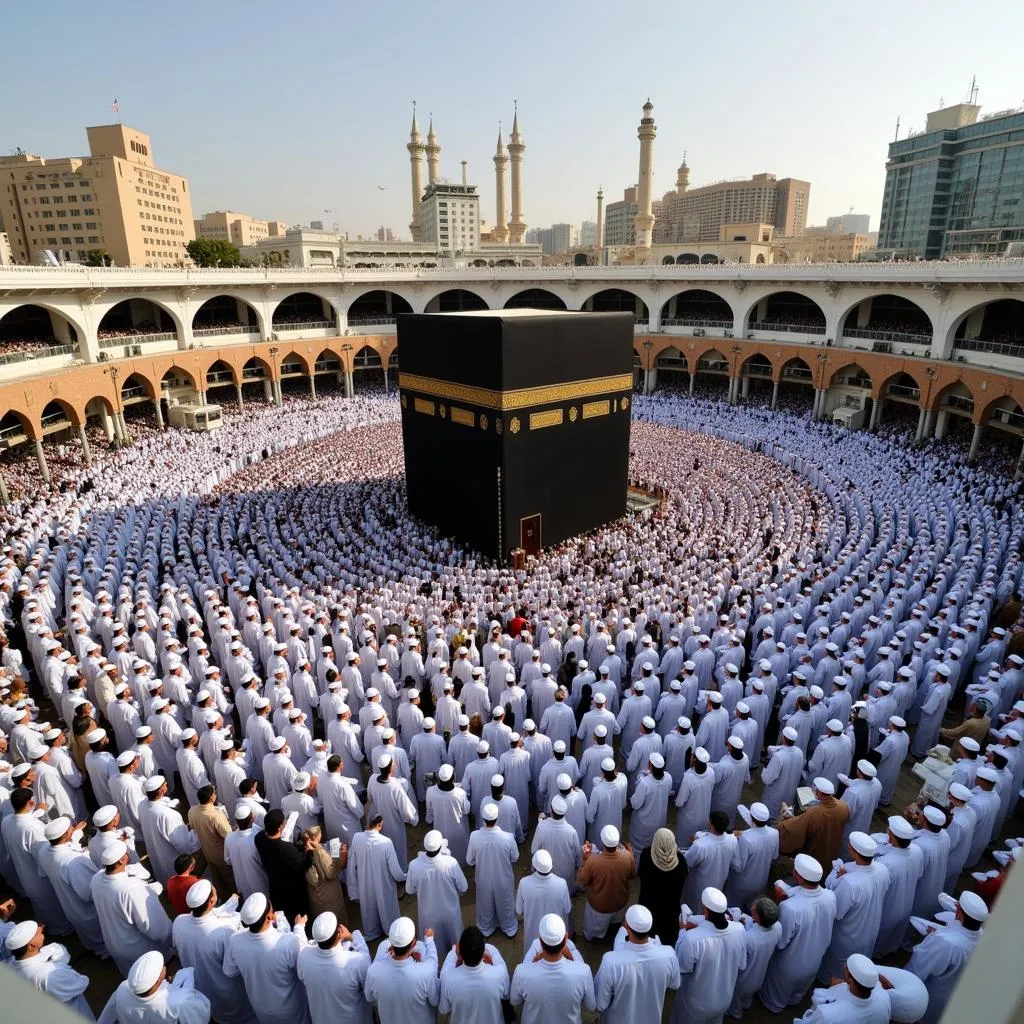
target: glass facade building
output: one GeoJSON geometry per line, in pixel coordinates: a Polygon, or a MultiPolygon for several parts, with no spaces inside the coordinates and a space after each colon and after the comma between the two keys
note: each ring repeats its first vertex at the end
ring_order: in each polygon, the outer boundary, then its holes
{"type": "MultiPolygon", "coordinates": [[[[1003,112],[977,121],[977,108],[964,105],[962,118],[970,123],[939,127],[890,143],[878,241],[879,256],[885,253],[929,259],[1015,253],[1024,242],[1024,110],[1003,112]]],[[[946,110],[929,114],[929,129],[933,120],[941,121],[946,110]]]]}

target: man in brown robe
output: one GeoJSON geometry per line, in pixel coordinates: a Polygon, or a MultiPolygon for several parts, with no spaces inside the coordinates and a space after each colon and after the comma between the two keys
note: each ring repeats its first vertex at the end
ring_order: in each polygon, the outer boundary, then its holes
{"type": "Polygon", "coordinates": [[[843,830],[849,818],[849,806],[835,798],[835,788],[829,780],[818,777],[813,782],[814,793],[818,802],[799,815],[782,819],[778,823],[780,855],[794,857],[799,853],[805,853],[813,857],[823,866],[829,865],[841,852],[843,830]]]}

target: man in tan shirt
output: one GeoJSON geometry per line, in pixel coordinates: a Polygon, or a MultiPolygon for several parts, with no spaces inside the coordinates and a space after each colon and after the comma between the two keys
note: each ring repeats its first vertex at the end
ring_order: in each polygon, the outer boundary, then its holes
{"type": "Polygon", "coordinates": [[[213,874],[216,887],[221,900],[228,898],[235,890],[233,875],[224,858],[224,839],[232,830],[226,815],[216,805],[216,788],[212,785],[205,785],[198,790],[197,795],[199,803],[191,808],[188,813],[188,823],[199,839],[200,847],[213,874]]]}
{"type": "Polygon", "coordinates": [[[608,824],[600,832],[601,850],[596,853],[589,842],[583,845],[583,864],[578,876],[578,884],[586,889],[586,901],[584,919],[584,937],[590,942],[604,937],[610,925],[622,919],[629,899],[630,880],[636,876],[636,862],[629,844],[620,845],[619,830],[608,824]]]}
{"type": "Polygon", "coordinates": [[[966,736],[981,744],[985,743],[991,727],[990,718],[986,715],[984,709],[976,703],[972,703],[969,709],[970,716],[960,725],[952,728],[939,730],[942,738],[955,740],[949,755],[955,760],[965,755],[960,745],[960,740],[966,736]]]}
{"type": "Polygon", "coordinates": [[[835,797],[835,787],[827,778],[814,778],[813,789],[817,802],[799,815],[781,819],[778,823],[780,843],[780,855],[794,857],[803,851],[823,865],[829,865],[840,853],[842,846],[842,834],[849,817],[849,806],[835,797]]]}

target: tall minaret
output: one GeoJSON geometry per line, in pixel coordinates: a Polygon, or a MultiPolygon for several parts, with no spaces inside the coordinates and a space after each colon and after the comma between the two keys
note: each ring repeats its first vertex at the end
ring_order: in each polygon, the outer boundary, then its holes
{"type": "Polygon", "coordinates": [[[682,193],[687,190],[689,182],[689,168],[686,162],[686,154],[684,150],[682,163],[677,170],[676,189],[678,193],[682,193]]]}
{"type": "Polygon", "coordinates": [[[637,264],[649,262],[654,218],[652,211],[653,144],[656,133],[656,128],[653,116],[653,106],[648,98],[643,108],[643,115],[638,130],[638,137],[640,141],[640,151],[637,202],[637,213],[634,218],[636,257],[637,264]]]}
{"type": "Polygon", "coordinates": [[[420,206],[423,192],[422,175],[422,158],[425,147],[422,143],[416,116],[415,101],[413,107],[413,117],[410,138],[407,148],[410,156],[411,169],[412,219],[409,225],[413,241],[421,241],[420,206]]]}
{"type": "Polygon", "coordinates": [[[427,158],[428,172],[428,184],[434,184],[438,181],[440,176],[439,169],[439,163],[441,148],[437,142],[437,138],[434,131],[431,114],[428,128],[427,141],[425,148],[427,158]]]}
{"type": "Polygon", "coordinates": [[[466,160],[461,160],[461,182],[464,187],[468,184],[468,165],[466,160]]]}
{"type": "Polygon", "coordinates": [[[526,147],[521,138],[516,107],[508,149],[511,166],[511,217],[508,228],[509,244],[523,244],[527,226],[523,218],[523,186],[522,171],[523,157],[526,147]]]}
{"type": "Polygon", "coordinates": [[[596,238],[595,244],[598,249],[603,248],[604,220],[604,199],[603,188],[599,187],[597,195],[597,207],[596,238]]]}
{"type": "Polygon", "coordinates": [[[508,163],[508,157],[502,135],[500,124],[496,150],[493,160],[495,165],[496,203],[496,215],[492,235],[493,241],[504,244],[508,241],[509,233],[506,220],[506,171],[508,163]]]}

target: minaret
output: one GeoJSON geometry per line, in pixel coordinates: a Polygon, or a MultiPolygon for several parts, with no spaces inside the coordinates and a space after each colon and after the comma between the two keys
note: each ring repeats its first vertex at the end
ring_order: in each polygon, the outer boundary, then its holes
{"type": "Polygon", "coordinates": [[[636,263],[647,263],[650,258],[654,220],[652,212],[653,143],[656,133],[656,128],[653,116],[653,106],[648,98],[643,108],[643,116],[638,129],[638,137],[640,141],[640,151],[637,202],[637,213],[634,218],[636,258],[636,263]]]}
{"type": "Polygon", "coordinates": [[[495,165],[496,203],[496,214],[494,226],[491,233],[493,241],[502,244],[507,243],[509,235],[506,219],[506,170],[508,163],[508,157],[499,124],[499,132],[496,150],[493,160],[495,165]]]}
{"type": "Polygon", "coordinates": [[[462,160],[461,163],[461,182],[464,187],[468,184],[468,164],[466,160],[462,160]]]}
{"type": "Polygon", "coordinates": [[[596,247],[600,250],[603,246],[604,222],[604,199],[603,188],[599,187],[597,195],[596,247]]]}
{"type": "Polygon", "coordinates": [[[687,190],[689,182],[689,169],[686,160],[686,154],[684,150],[683,161],[677,170],[676,188],[677,192],[681,194],[687,190]]]}
{"type": "Polygon", "coordinates": [[[427,158],[428,172],[428,184],[436,184],[440,177],[439,168],[439,163],[441,148],[437,142],[437,138],[434,132],[431,113],[428,130],[427,141],[425,148],[427,158]]]}
{"type": "Polygon", "coordinates": [[[516,108],[508,149],[511,166],[511,217],[508,228],[508,242],[514,245],[523,244],[527,226],[523,218],[523,186],[522,171],[523,157],[526,147],[521,139],[516,108]]]}
{"type": "Polygon", "coordinates": [[[413,117],[410,138],[407,148],[410,156],[411,168],[412,218],[409,226],[413,241],[421,241],[420,206],[423,192],[422,175],[422,158],[425,147],[422,143],[417,121],[414,101],[413,108],[413,117]]]}

